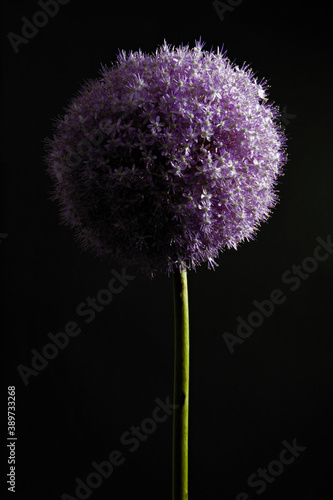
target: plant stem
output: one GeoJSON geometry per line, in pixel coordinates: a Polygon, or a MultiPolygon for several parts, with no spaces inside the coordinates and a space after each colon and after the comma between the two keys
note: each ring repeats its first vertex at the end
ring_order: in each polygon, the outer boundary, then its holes
{"type": "Polygon", "coordinates": [[[187,271],[185,269],[181,271],[175,271],[173,275],[174,305],[174,392],[173,401],[174,405],[173,422],[173,445],[172,468],[172,500],[188,500],[188,424],[189,402],[189,315],[188,300],[187,271]]]}

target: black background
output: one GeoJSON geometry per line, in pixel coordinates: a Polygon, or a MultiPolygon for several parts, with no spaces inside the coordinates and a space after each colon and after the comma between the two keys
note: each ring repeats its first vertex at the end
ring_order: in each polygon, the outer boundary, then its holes
{"type": "Polygon", "coordinates": [[[152,51],[165,40],[176,46],[203,38],[207,50],[224,45],[230,59],[240,64],[247,61],[260,78],[268,78],[271,99],[284,109],[289,159],[279,188],[281,200],[268,223],[263,225],[255,240],[220,255],[219,266],[213,273],[204,265],[189,275],[191,337],[189,499],[235,500],[240,492],[247,492],[250,499],[287,500],[291,499],[314,500],[332,495],[332,385],[333,381],[332,300],[333,255],[321,263],[293,292],[281,275],[313,255],[319,237],[326,241],[332,231],[332,48],[330,14],[323,3],[242,1],[220,19],[211,2],[120,2],[116,5],[98,0],[87,2],[71,0],[26,44],[21,44],[16,55],[6,35],[10,32],[21,34],[23,15],[30,19],[40,8],[36,1],[2,1],[2,138],[0,257],[1,261],[2,381],[1,405],[4,417],[0,431],[5,455],[1,471],[1,484],[6,492],[6,408],[7,386],[17,386],[16,494],[7,498],[60,499],[64,492],[75,497],[75,478],[85,479],[93,470],[91,463],[106,460],[113,449],[122,450],[126,461],[88,497],[94,499],[171,499],[171,458],[172,416],[132,453],[119,442],[123,433],[152,415],[157,397],[164,401],[173,391],[173,311],[171,278],[162,275],[151,282],[131,271],[135,278],[89,325],[75,313],[78,305],[107,286],[111,269],[122,270],[116,262],[111,268],[80,250],[70,230],[59,224],[58,207],[49,200],[50,184],[43,161],[43,138],[52,135],[52,122],[86,79],[97,77],[101,65],[115,60],[118,49],[152,51]],[[40,352],[49,341],[47,334],[60,332],[69,321],[76,321],[82,332],[25,386],[16,366],[31,366],[31,348],[40,352]],[[231,354],[222,336],[226,331],[235,335],[238,315],[245,319],[255,308],[252,301],[269,299],[271,292],[278,287],[287,299],[231,354]],[[306,449],[260,494],[246,483],[249,476],[278,458],[284,442],[295,440],[306,449]]]}

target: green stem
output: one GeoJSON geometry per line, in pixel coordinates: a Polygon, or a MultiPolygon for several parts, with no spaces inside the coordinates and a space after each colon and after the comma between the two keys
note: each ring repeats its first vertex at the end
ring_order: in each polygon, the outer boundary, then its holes
{"type": "Polygon", "coordinates": [[[173,445],[172,468],[172,500],[188,500],[188,423],[189,401],[189,312],[188,303],[187,270],[181,271],[175,271],[173,277],[174,303],[174,382],[174,394],[173,401],[174,405],[173,422],[173,445]]]}

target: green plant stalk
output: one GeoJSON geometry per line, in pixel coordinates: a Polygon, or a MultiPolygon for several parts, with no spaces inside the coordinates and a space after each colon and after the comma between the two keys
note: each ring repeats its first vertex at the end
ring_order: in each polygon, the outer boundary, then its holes
{"type": "Polygon", "coordinates": [[[173,441],[172,464],[172,500],[188,500],[188,428],[189,406],[189,317],[188,296],[187,273],[186,269],[181,271],[175,271],[173,275],[174,305],[174,389],[173,402],[174,406],[173,421],[173,441]]]}

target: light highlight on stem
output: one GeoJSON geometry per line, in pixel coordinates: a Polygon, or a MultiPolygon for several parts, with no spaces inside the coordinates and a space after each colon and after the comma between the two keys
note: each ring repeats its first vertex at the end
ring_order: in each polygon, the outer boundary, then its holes
{"type": "Polygon", "coordinates": [[[188,426],[189,404],[189,316],[188,297],[187,274],[186,270],[174,271],[173,278],[174,302],[174,392],[173,435],[172,500],[188,500],[188,426]]]}

